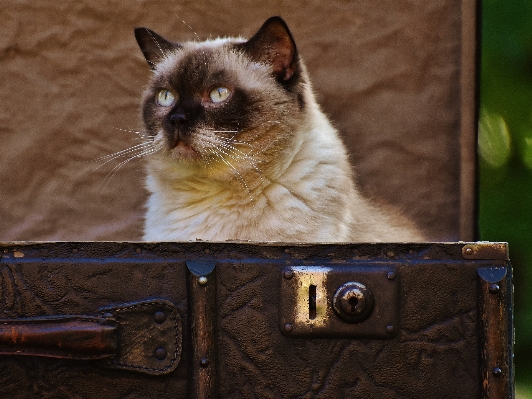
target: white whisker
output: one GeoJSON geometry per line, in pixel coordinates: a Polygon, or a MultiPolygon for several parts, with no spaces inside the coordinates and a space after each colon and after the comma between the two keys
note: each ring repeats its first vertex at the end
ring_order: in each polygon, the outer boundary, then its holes
{"type": "Polygon", "coordinates": [[[132,156],[122,161],[118,164],[104,177],[103,182],[107,185],[112,178],[118,171],[122,167],[126,164],[134,159],[145,157],[155,153],[159,151],[162,147],[162,145],[153,145],[147,148],[132,156]]]}
{"type": "Polygon", "coordinates": [[[231,169],[240,182],[243,186],[248,194],[252,205],[254,208],[254,200],[248,185],[247,184],[243,178],[238,170],[227,160],[221,154],[217,152],[219,149],[215,147],[211,147],[207,149],[211,154],[216,156],[231,169]]]}
{"type": "Polygon", "coordinates": [[[151,136],[145,132],[139,131],[137,131],[133,129],[127,128],[129,129],[116,128],[116,127],[113,129],[117,130],[130,133],[133,133],[140,136],[144,139],[149,139],[151,136]]]}
{"type": "Polygon", "coordinates": [[[246,142],[237,140],[234,140],[234,138],[239,131],[235,131],[215,130],[209,130],[209,132],[218,133],[235,133],[233,136],[229,137],[220,136],[216,136],[215,139],[222,140],[226,142],[228,142],[232,144],[237,144],[246,145],[252,148],[254,147],[250,144],[246,142]]]}
{"type": "Polygon", "coordinates": [[[187,23],[175,13],[176,17],[181,20],[181,22],[187,26],[192,32],[195,36],[199,43],[201,41],[198,35],[194,29],[187,23]]]}
{"type": "MultiPolygon", "coordinates": [[[[228,142],[224,142],[220,140],[212,140],[215,142],[210,142],[216,147],[218,151],[222,153],[228,157],[238,162],[245,162],[249,164],[257,173],[264,184],[263,173],[258,167],[254,159],[248,154],[235,147],[232,143],[228,142]]],[[[216,139],[220,139],[217,136],[216,139]]]]}
{"type": "Polygon", "coordinates": [[[117,159],[134,153],[140,151],[142,152],[156,145],[152,142],[147,142],[145,143],[141,143],[134,146],[99,158],[92,160],[92,162],[100,162],[102,163],[91,171],[94,172],[110,162],[117,159]]]}

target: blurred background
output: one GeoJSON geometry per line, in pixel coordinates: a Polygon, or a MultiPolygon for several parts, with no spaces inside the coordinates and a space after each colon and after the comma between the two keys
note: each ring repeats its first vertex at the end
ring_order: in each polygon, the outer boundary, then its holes
{"type": "Polygon", "coordinates": [[[479,142],[480,184],[480,236],[481,240],[508,241],[515,279],[515,323],[516,333],[515,352],[516,374],[518,397],[532,399],[532,161],[532,2],[528,0],[501,1],[497,0],[482,0],[482,25],[479,142]]]}
{"type": "Polygon", "coordinates": [[[442,0],[399,2],[394,0],[364,1],[275,0],[259,3],[252,0],[217,1],[213,0],[63,0],[59,1],[3,0],[0,9],[0,132],[2,149],[0,163],[0,240],[116,240],[139,240],[142,236],[144,205],[147,194],[144,188],[144,161],[138,157],[127,162],[128,156],[110,161],[105,157],[139,143],[138,131],[143,129],[139,116],[139,100],[151,72],[133,36],[133,27],[145,25],[170,40],[181,41],[240,35],[250,38],[271,15],[281,15],[287,22],[306,63],[318,101],[345,139],[362,193],[397,207],[424,230],[428,241],[471,240],[473,235],[473,185],[476,121],[474,113],[475,2],[470,0],[442,0]]]}

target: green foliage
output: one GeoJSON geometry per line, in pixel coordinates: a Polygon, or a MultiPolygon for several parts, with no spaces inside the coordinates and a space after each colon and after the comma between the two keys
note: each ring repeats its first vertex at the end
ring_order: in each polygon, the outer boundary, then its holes
{"type": "Polygon", "coordinates": [[[483,0],[482,5],[481,81],[480,89],[481,111],[479,126],[480,184],[480,239],[495,241],[508,241],[515,277],[515,300],[516,352],[515,357],[517,381],[522,397],[529,397],[529,392],[523,387],[532,386],[532,291],[532,212],[532,0],[501,1],[497,0],[483,0]]]}
{"type": "Polygon", "coordinates": [[[495,114],[491,114],[486,111],[481,111],[479,120],[478,143],[479,156],[493,168],[500,168],[505,166],[510,156],[511,147],[510,146],[511,139],[508,128],[504,119],[499,115],[495,114]]]}

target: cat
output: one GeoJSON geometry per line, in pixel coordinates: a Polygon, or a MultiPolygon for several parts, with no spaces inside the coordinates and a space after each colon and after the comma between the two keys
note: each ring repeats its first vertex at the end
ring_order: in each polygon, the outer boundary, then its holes
{"type": "Polygon", "coordinates": [[[151,78],[142,98],[142,116],[149,141],[143,152],[148,155],[146,185],[149,192],[146,215],[144,241],[192,241],[197,240],[224,241],[228,240],[302,242],[344,242],[421,241],[422,236],[413,224],[398,214],[388,212],[360,194],[356,186],[346,150],[339,134],[317,104],[306,69],[287,24],[279,17],[270,17],[250,40],[240,38],[220,38],[199,42],[174,43],[146,28],[136,28],[134,32],[139,46],[152,71],[151,78]]]}

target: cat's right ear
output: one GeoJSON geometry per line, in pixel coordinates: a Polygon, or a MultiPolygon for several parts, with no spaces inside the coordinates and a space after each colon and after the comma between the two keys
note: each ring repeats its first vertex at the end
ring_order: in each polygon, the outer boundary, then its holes
{"type": "Polygon", "coordinates": [[[134,29],[135,38],[151,69],[154,69],[156,64],[160,62],[167,54],[181,47],[179,44],[171,42],[149,29],[142,27],[134,29]]]}
{"type": "Polygon", "coordinates": [[[272,66],[274,76],[282,83],[290,80],[296,71],[298,58],[296,45],[286,23],[281,17],[276,16],[268,19],[251,39],[244,43],[239,44],[237,47],[243,49],[252,59],[260,62],[264,62],[272,66]]]}

